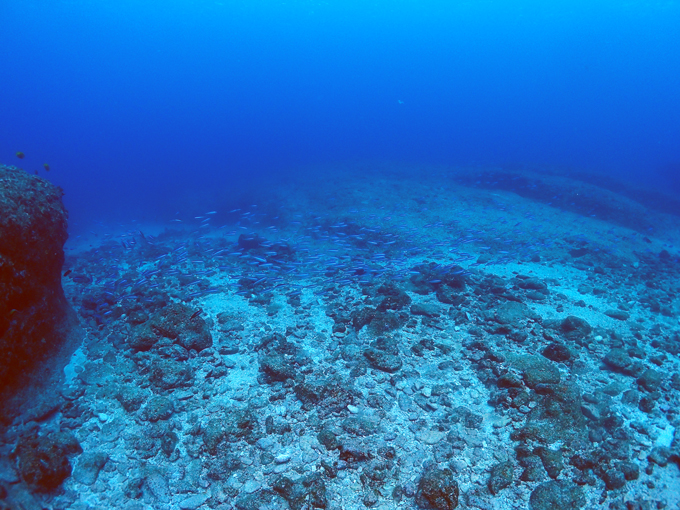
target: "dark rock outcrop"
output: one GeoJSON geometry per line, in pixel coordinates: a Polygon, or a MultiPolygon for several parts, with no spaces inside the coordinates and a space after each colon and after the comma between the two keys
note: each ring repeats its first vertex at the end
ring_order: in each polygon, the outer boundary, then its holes
{"type": "Polygon", "coordinates": [[[36,383],[44,387],[60,375],[62,366],[79,335],[76,317],[65,298],[61,283],[61,272],[64,259],[63,245],[67,238],[67,214],[61,199],[62,190],[43,179],[13,167],[0,166],[0,353],[0,397],[3,419],[7,420],[18,412],[18,407],[25,397],[11,399],[17,390],[36,383]]]}
{"type": "Polygon", "coordinates": [[[415,500],[417,507],[430,510],[453,510],[458,506],[459,494],[459,488],[457,482],[454,480],[452,471],[448,468],[440,469],[434,467],[425,471],[419,482],[415,500]]]}
{"type": "Polygon", "coordinates": [[[39,492],[49,492],[59,487],[62,482],[71,475],[72,467],[69,457],[82,453],[82,448],[74,436],[66,432],[60,432],[41,436],[28,436],[18,443],[14,456],[16,457],[21,477],[30,487],[39,492]]]}

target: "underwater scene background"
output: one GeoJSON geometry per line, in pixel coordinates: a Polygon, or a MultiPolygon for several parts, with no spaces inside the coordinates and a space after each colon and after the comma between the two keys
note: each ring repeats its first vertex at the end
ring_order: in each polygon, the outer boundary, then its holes
{"type": "Polygon", "coordinates": [[[419,1],[145,1],[37,1],[5,2],[0,20],[5,78],[2,85],[3,117],[0,145],[6,163],[13,163],[16,150],[26,153],[25,168],[42,170],[44,161],[52,166],[50,178],[67,190],[65,199],[74,225],[91,215],[135,217],[161,210],[174,212],[175,203],[187,194],[238,187],[244,180],[264,187],[272,174],[292,174],[302,166],[361,160],[457,165],[511,165],[581,169],[679,188],[680,58],[677,51],[680,8],[674,1],[419,1]]]}
{"type": "Polygon", "coordinates": [[[377,0],[57,1],[0,2],[0,288],[0,509],[362,509],[649,509],[680,508],[680,299],[680,1],[377,0]]]}

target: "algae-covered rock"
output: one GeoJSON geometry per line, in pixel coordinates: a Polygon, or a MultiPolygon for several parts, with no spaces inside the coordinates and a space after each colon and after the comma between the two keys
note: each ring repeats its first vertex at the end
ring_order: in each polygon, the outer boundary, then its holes
{"type": "Polygon", "coordinates": [[[559,440],[568,441],[584,436],[586,429],[586,422],[581,407],[581,398],[579,389],[574,383],[561,383],[552,387],[549,394],[542,395],[537,405],[527,416],[527,420],[523,428],[512,432],[511,439],[520,441],[531,440],[546,444],[559,440]]]}
{"type": "Polygon", "coordinates": [[[547,346],[542,352],[543,356],[555,362],[564,362],[568,361],[573,357],[568,347],[563,344],[557,342],[553,342],[547,346]]]}
{"type": "Polygon", "coordinates": [[[605,356],[603,360],[604,363],[610,370],[622,373],[628,375],[640,375],[644,369],[641,363],[633,360],[625,349],[615,348],[609,351],[605,356]]]}
{"type": "Polygon", "coordinates": [[[371,367],[384,372],[394,373],[400,370],[402,366],[401,358],[397,355],[391,354],[382,350],[371,348],[369,348],[364,351],[364,355],[371,367]]]}
{"type": "Polygon", "coordinates": [[[278,381],[282,382],[288,379],[294,379],[298,370],[292,361],[289,356],[275,354],[274,354],[261,357],[259,361],[260,367],[260,371],[264,373],[268,382],[274,382],[278,381]]]}
{"type": "Polygon", "coordinates": [[[506,461],[495,465],[492,469],[489,477],[488,486],[490,493],[496,495],[501,490],[511,485],[514,477],[514,468],[512,462],[506,461]]]}
{"type": "Polygon", "coordinates": [[[559,475],[564,467],[561,452],[557,450],[552,450],[545,447],[539,447],[534,450],[534,454],[539,456],[547,473],[552,479],[556,479],[559,475]]]}
{"type": "Polygon", "coordinates": [[[273,490],[287,501],[292,510],[300,510],[303,508],[327,508],[326,487],[324,480],[318,473],[314,473],[294,481],[284,475],[275,480],[272,486],[273,490]]]}
{"type": "Polygon", "coordinates": [[[655,370],[651,369],[646,369],[640,376],[637,380],[638,385],[645,390],[651,392],[658,390],[662,384],[663,380],[661,373],[655,370]]]}
{"type": "Polygon", "coordinates": [[[453,510],[458,506],[459,492],[459,488],[451,470],[447,468],[442,469],[432,468],[426,471],[422,476],[419,483],[415,501],[420,508],[431,510],[453,510]]]}
{"type": "Polygon", "coordinates": [[[129,341],[130,348],[137,351],[148,351],[162,338],[167,338],[186,349],[191,350],[201,351],[212,346],[213,341],[209,328],[204,319],[197,315],[195,310],[183,304],[173,303],[160,311],[149,320],[136,328],[129,341]]]}
{"type": "Polygon", "coordinates": [[[539,385],[548,384],[558,384],[561,378],[559,370],[552,365],[545,363],[538,366],[530,367],[524,370],[523,377],[524,377],[524,381],[529,388],[536,389],[539,385]]]}
{"type": "Polygon", "coordinates": [[[573,341],[581,341],[591,334],[592,328],[588,322],[576,316],[567,316],[559,325],[559,330],[566,339],[573,341]]]}
{"type": "MultiPolygon", "coordinates": [[[[78,334],[76,317],[65,298],[61,283],[61,272],[64,259],[63,246],[67,238],[67,213],[62,202],[62,190],[44,179],[29,174],[19,169],[0,165],[0,353],[0,389],[4,394],[0,401],[6,407],[8,395],[34,381],[46,384],[52,376],[61,377],[61,368],[70,352],[59,353],[74,344],[78,334]]],[[[12,414],[7,409],[3,415],[12,414]]]]}
{"type": "Polygon", "coordinates": [[[43,492],[50,492],[60,486],[63,481],[71,475],[72,467],[70,457],[76,454],[82,453],[82,449],[76,438],[69,433],[62,432],[38,436],[31,436],[19,442],[15,454],[18,470],[23,480],[36,491],[43,492]]]}
{"type": "Polygon", "coordinates": [[[530,497],[529,506],[531,510],[577,510],[584,507],[586,502],[583,491],[579,486],[572,482],[564,480],[558,481],[549,481],[538,486],[532,493],[530,497]]]}
{"type": "Polygon", "coordinates": [[[150,382],[156,387],[162,390],[167,390],[192,385],[193,381],[193,371],[185,364],[172,361],[162,361],[153,367],[150,377],[150,382]]]}

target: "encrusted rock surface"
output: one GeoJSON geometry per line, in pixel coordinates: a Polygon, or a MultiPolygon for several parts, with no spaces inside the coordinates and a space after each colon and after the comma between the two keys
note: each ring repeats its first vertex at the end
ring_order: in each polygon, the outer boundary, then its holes
{"type": "Polygon", "coordinates": [[[43,179],[13,167],[0,166],[0,353],[0,391],[4,418],[15,413],[17,401],[9,398],[16,389],[25,387],[30,380],[45,385],[56,371],[49,368],[61,359],[57,354],[72,339],[76,321],[74,313],[65,298],[61,283],[61,271],[64,260],[63,246],[67,238],[67,214],[61,199],[62,190],[43,179]]]}

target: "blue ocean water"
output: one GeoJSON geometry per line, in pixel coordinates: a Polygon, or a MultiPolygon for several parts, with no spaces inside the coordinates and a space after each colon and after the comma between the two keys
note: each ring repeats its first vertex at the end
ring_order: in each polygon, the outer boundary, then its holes
{"type": "Polygon", "coordinates": [[[419,165],[470,165],[547,167],[606,173],[631,180],[680,189],[680,2],[668,1],[388,0],[272,0],[66,1],[24,0],[0,5],[0,58],[4,72],[0,87],[0,160],[46,175],[66,190],[65,200],[74,226],[99,218],[150,218],[172,214],[192,199],[246,186],[265,186],[283,176],[294,176],[298,169],[352,161],[398,162],[419,165]],[[14,157],[19,150],[27,155],[21,162],[14,157]]]}

